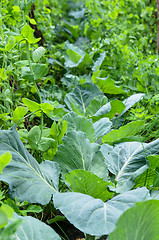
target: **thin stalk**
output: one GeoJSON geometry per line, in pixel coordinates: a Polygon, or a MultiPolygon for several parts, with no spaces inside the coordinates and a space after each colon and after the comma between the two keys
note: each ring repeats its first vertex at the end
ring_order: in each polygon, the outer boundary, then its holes
{"type": "Polygon", "coordinates": [[[41,111],[41,131],[38,143],[37,144],[38,146],[40,142],[42,137],[43,129],[43,111],[41,111]]]}
{"type": "Polygon", "coordinates": [[[38,89],[35,79],[34,74],[31,63],[30,54],[30,48],[29,50],[30,46],[30,45],[28,41],[26,41],[27,49],[28,60],[29,66],[31,72],[32,78],[33,76],[33,81],[36,88],[37,93],[40,101],[41,104],[42,102],[42,100],[39,89],[38,89]]]}
{"type": "MultiPolygon", "coordinates": [[[[40,101],[40,105],[42,102],[42,100],[39,89],[38,89],[35,79],[34,74],[31,63],[30,52],[30,48],[29,50],[30,45],[28,41],[26,41],[27,49],[28,60],[29,66],[31,73],[31,74],[33,78],[34,84],[36,88],[37,93],[40,101]]],[[[43,113],[42,111],[41,118],[41,132],[40,137],[38,143],[39,144],[41,140],[43,131],[43,113]]]]}
{"type": "Polygon", "coordinates": [[[22,120],[26,118],[39,111],[41,110],[39,109],[35,111],[30,113],[29,114],[25,116],[17,122],[17,124],[22,121],[22,120]]]}

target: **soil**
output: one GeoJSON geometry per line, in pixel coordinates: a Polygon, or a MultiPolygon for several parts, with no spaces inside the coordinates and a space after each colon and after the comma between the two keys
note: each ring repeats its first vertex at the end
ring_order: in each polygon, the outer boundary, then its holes
{"type": "Polygon", "coordinates": [[[52,224],[51,223],[51,227],[63,238],[61,239],[68,240],[84,240],[85,238],[84,233],[79,230],[73,226],[73,225],[66,221],[62,222],[59,222],[58,225],[56,223],[52,224]],[[63,229],[63,233],[62,231],[63,229]]]}

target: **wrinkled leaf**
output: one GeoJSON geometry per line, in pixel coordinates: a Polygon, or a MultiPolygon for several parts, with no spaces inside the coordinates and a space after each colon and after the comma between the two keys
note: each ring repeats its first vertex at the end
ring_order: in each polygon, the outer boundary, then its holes
{"type": "Polygon", "coordinates": [[[67,129],[67,133],[68,132],[72,130],[85,132],[84,133],[86,134],[86,138],[90,140],[90,142],[94,142],[95,140],[95,136],[94,129],[91,123],[91,122],[88,121],[85,117],[77,115],[76,113],[72,112],[68,114],[63,117],[63,120],[66,120],[68,125],[67,129]]]}
{"type": "Polygon", "coordinates": [[[6,130],[0,130],[0,154],[10,151],[12,155],[12,160],[9,164],[4,170],[0,177],[1,180],[7,182],[9,185],[11,195],[13,198],[17,197],[21,201],[27,201],[31,203],[36,203],[45,204],[49,202],[51,198],[52,194],[54,194],[58,189],[59,177],[60,171],[58,166],[56,163],[48,161],[43,162],[40,164],[34,159],[26,149],[22,143],[17,132],[16,131],[15,126],[9,130],[5,131],[6,130]]]}
{"type": "Polygon", "coordinates": [[[111,200],[109,200],[105,203],[99,199],[95,199],[92,197],[84,194],[78,193],[58,193],[54,194],[54,203],[55,207],[59,209],[74,226],[80,230],[88,234],[98,236],[103,235],[107,235],[115,229],[116,223],[119,217],[128,209],[134,205],[134,203],[146,200],[150,199],[149,198],[148,190],[145,188],[138,188],[140,189],[133,190],[119,195],[115,197],[111,200]]]}
{"type": "Polygon", "coordinates": [[[101,119],[93,124],[93,127],[95,132],[96,140],[97,140],[101,137],[109,132],[112,126],[112,122],[110,122],[109,118],[101,118],[101,119]]]}
{"type": "Polygon", "coordinates": [[[123,191],[131,189],[134,185],[134,181],[136,177],[143,173],[148,167],[146,163],[146,158],[148,155],[157,154],[159,153],[159,139],[156,140],[150,143],[130,142],[125,142],[115,145],[114,147],[107,144],[103,144],[101,148],[101,152],[102,152],[105,158],[106,163],[110,172],[115,176],[115,180],[118,181],[117,187],[119,192],[123,192],[123,191]]]}
{"type": "Polygon", "coordinates": [[[95,97],[100,96],[101,96],[102,98],[103,94],[97,86],[91,83],[85,83],[85,84],[75,87],[74,91],[71,93],[66,94],[65,101],[65,102],[69,109],[77,113],[78,114],[82,115],[86,114],[86,109],[90,103],[95,97]]]}
{"type": "Polygon", "coordinates": [[[54,161],[58,163],[62,170],[63,174],[65,174],[75,169],[81,169],[89,171],[95,174],[100,177],[104,177],[105,180],[107,177],[107,168],[105,164],[104,163],[104,159],[101,152],[100,151],[100,145],[99,145],[95,143],[90,143],[90,142],[86,137],[86,136],[83,132],[71,131],[72,132],[68,132],[66,136],[65,135],[62,141],[63,141],[63,145],[59,145],[57,153],[54,158],[54,161]]]}

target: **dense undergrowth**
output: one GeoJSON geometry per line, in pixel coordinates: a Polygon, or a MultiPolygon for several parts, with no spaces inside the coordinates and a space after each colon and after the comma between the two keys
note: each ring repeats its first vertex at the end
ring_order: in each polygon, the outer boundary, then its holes
{"type": "Polygon", "coordinates": [[[159,185],[159,134],[158,129],[159,91],[159,67],[157,51],[157,9],[155,0],[116,0],[112,1],[86,0],[81,1],[69,0],[65,1],[59,0],[20,0],[2,1],[0,3],[0,120],[0,178],[1,182],[0,201],[0,240],[17,239],[39,240],[44,239],[71,239],[60,226],[61,222],[69,222],[82,232],[87,240],[103,239],[116,240],[136,239],[153,240],[158,239],[159,223],[158,217],[159,205],[158,189],[159,185]],[[61,228],[60,232],[56,231],[55,224],[61,228]]]}

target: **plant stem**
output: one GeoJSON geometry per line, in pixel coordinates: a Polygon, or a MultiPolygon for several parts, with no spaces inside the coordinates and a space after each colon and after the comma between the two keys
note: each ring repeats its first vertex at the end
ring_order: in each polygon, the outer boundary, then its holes
{"type": "Polygon", "coordinates": [[[34,74],[31,63],[30,54],[30,48],[29,50],[30,46],[30,45],[28,41],[26,41],[27,49],[28,61],[31,74],[33,78],[34,86],[35,84],[36,90],[41,104],[42,102],[42,100],[39,89],[38,89],[35,79],[34,74]]]}
{"type": "Polygon", "coordinates": [[[85,236],[85,240],[95,240],[95,236],[91,236],[87,234],[85,236]]]}
{"type": "MultiPolygon", "coordinates": [[[[42,100],[39,89],[38,89],[35,79],[34,74],[31,63],[30,52],[30,48],[29,50],[30,46],[30,45],[28,41],[26,40],[27,49],[28,61],[31,74],[33,78],[34,86],[35,84],[36,89],[40,102],[41,105],[42,101],[42,100]]],[[[41,132],[40,137],[38,143],[38,144],[40,143],[43,131],[43,113],[42,111],[41,118],[41,132]]]]}

